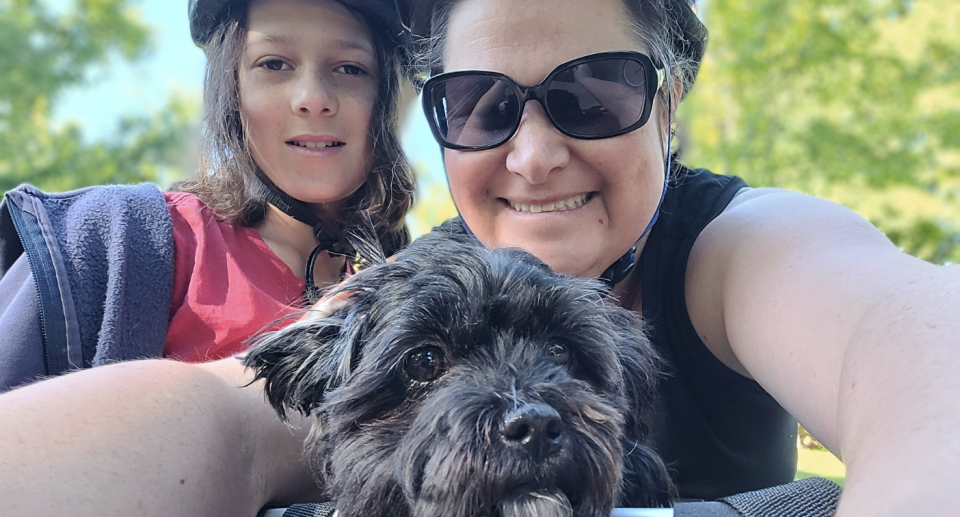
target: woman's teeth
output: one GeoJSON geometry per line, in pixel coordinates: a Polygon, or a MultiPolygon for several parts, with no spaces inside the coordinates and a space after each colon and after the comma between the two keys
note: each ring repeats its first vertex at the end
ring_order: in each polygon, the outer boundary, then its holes
{"type": "Polygon", "coordinates": [[[542,205],[534,205],[517,203],[508,200],[508,202],[513,209],[519,212],[526,213],[537,213],[569,210],[581,207],[587,200],[588,195],[585,193],[558,202],[542,205]]]}
{"type": "Polygon", "coordinates": [[[337,142],[331,141],[327,142],[299,141],[291,141],[290,143],[296,146],[308,148],[313,149],[318,149],[330,147],[334,147],[344,145],[342,142],[337,142]]]}

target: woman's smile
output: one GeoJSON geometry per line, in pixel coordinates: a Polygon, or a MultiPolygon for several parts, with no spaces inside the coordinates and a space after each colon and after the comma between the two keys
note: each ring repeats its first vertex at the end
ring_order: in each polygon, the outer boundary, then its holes
{"type": "Polygon", "coordinates": [[[507,204],[517,212],[528,214],[534,214],[558,212],[564,212],[579,209],[591,199],[593,193],[588,192],[559,198],[535,201],[515,199],[503,199],[507,204]]]}

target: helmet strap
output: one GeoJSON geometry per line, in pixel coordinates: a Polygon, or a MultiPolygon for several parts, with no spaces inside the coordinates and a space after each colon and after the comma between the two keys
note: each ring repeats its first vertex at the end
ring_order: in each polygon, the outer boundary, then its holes
{"type": "Polygon", "coordinates": [[[290,196],[278,187],[261,171],[257,169],[256,174],[260,184],[259,194],[262,199],[294,219],[311,227],[318,244],[310,254],[305,269],[305,277],[306,283],[305,294],[309,299],[316,295],[317,290],[314,278],[314,264],[320,252],[326,251],[331,255],[344,255],[346,250],[344,242],[338,238],[332,228],[313,211],[302,202],[290,196]]]}

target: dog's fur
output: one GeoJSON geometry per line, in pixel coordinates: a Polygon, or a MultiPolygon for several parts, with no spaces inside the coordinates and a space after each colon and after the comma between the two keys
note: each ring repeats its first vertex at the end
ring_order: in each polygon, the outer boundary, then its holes
{"type": "Polygon", "coordinates": [[[606,301],[601,283],[557,275],[539,260],[520,250],[485,250],[466,236],[434,234],[420,238],[392,262],[361,271],[337,290],[352,293],[345,307],[326,318],[304,320],[261,338],[245,360],[266,383],[266,396],[281,415],[291,408],[317,417],[310,440],[324,484],[342,517],[381,515],[428,517],[608,516],[614,506],[667,506],[671,483],[661,461],[645,444],[648,420],[658,376],[658,359],[633,313],[606,301]],[[419,368],[442,356],[442,367],[437,378],[422,382],[419,368]]]}

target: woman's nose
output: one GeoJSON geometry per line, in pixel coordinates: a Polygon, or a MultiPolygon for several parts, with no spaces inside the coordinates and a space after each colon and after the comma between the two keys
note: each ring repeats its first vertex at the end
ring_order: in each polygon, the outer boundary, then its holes
{"type": "Polygon", "coordinates": [[[507,169],[526,178],[531,184],[539,184],[545,182],[552,171],[562,168],[569,163],[570,156],[564,135],[551,123],[539,102],[533,101],[526,103],[518,130],[511,140],[506,143],[509,147],[506,163],[507,169]]]}
{"type": "Polygon", "coordinates": [[[294,114],[302,116],[334,115],[338,109],[338,100],[334,86],[326,79],[315,74],[304,74],[296,81],[291,101],[291,107],[294,114]]]}

